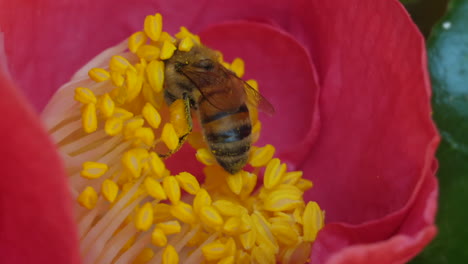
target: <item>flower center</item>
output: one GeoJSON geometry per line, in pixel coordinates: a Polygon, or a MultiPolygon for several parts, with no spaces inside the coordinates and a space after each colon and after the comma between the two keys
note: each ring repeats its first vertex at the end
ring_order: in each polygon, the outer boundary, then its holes
{"type": "MultiPolygon", "coordinates": [[[[132,34],[126,42],[104,52],[84,67],[88,76],[79,71],[71,82],[57,91],[44,113],[44,120],[64,159],[69,176],[72,193],[76,199],[76,214],[84,263],[199,263],[204,261],[223,263],[304,263],[308,261],[312,244],[323,225],[324,213],[315,202],[304,203],[303,193],[312,187],[312,182],[303,178],[301,171],[288,171],[286,164],[274,157],[275,149],[271,144],[260,147],[252,146],[247,155],[247,168],[232,174],[220,165],[214,149],[208,145],[202,132],[192,131],[190,111],[196,111],[190,101],[194,99],[175,96],[169,106],[165,103],[165,87],[170,77],[166,68],[169,60],[180,52],[188,54],[191,50],[202,46],[199,38],[183,27],[174,37],[163,31],[161,14],[145,17],[144,30],[132,34]],[[189,171],[172,175],[161,157],[169,157],[184,144],[185,138],[196,151],[196,159],[205,165],[203,172],[206,180],[201,184],[189,171]]],[[[249,107],[248,118],[251,128],[250,143],[255,143],[260,135],[261,127],[256,107],[249,107]]],[[[217,63],[240,78],[244,72],[244,62],[237,58],[230,64],[222,60],[221,54],[217,53],[217,63]]],[[[213,70],[213,63],[204,61],[196,66],[205,71],[213,70]]],[[[258,91],[257,83],[252,79],[246,83],[258,91]]],[[[178,71],[188,63],[188,59],[176,66],[178,71]]]]}

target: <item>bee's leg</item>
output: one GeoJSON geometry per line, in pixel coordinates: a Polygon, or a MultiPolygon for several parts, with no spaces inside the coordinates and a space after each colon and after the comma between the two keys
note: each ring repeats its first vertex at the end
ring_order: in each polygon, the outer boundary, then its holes
{"type": "Polygon", "coordinates": [[[182,135],[179,137],[179,141],[178,145],[175,149],[168,152],[164,154],[159,154],[158,152],[159,157],[164,158],[166,158],[170,156],[181,148],[183,144],[186,140],[189,135],[192,131],[193,127],[193,123],[191,113],[191,100],[188,94],[184,92],[183,97],[183,102],[184,108],[183,110],[187,127],[186,128],[186,132],[182,135]]]}

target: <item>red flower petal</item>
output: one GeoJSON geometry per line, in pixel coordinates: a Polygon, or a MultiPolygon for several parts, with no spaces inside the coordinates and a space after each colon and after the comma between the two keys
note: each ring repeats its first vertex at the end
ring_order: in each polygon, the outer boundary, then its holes
{"type": "Polygon", "coordinates": [[[425,175],[423,184],[418,192],[402,213],[398,213],[380,220],[371,222],[367,224],[356,226],[337,224],[329,224],[320,232],[317,240],[314,245],[312,257],[312,263],[334,263],[332,264],[344,263],[348,264],[359,263],[405,263],[430,242],[435,235],[437,230],[434,224],[438,192],[437,180],[434,176],[435,170],[435,166],[425,175]]]}
{"type": "MultiPolygon", "coordinates": [[[[415,226],[406,234],[415,245],[404,247],[405,260],[414,255],[434,235],[433,212],[423,221],[421,215],[412,213],[416,202],[429,209],[434,209],[436,201],[423,193],[436,193],[436,185],[424,183],[435,180],[434,172],[431,167],[439,138],[430,116],[430,88],[426,67],[426,57],[423,39],[401,5],[392,1],[362,1],[354,3],[352,8],[344,8],[342,1],[327,1],[309,5],[308,13],[296,10],[310,26],[301,38],[319,52],[312,52],[313,61],[316,65],[321,85],[320,101],[321,121],[321,131],[304,169],[306,173],[312,175],[316,187],[310,193],[310,197],[317,200],[326,211],[327,221],[347,223],[342,225],[326,227],[318,241],[319,246],[330,234],[336,244],[327,254],[337,251],[344,246],[384,241],[392,237],[398,240],[398,234],[406,235],[401,228],[413,222],[423,223],[415,226]],[[376,14],[392,14],[384,17],[376,14]],[[416,236],[425,236],[418,240],[416,236]],[[342,231],[334,232],[337,228],[342,231]]],[[[388,254],[388,263],[401,261],[403,256],[388,254]]],[[[371,254],[372,243],[360,253],[371,254]]],[[[382,248],[381,255],[390,248],[382,248]]]]}
{"type": "Polygon", "coordinates": [[[11,11],[0,15],[0,23],[6,34],[6,47],[13,76],[34,100],[36,107],[40,109],[59,84],[65,82],[76,69],[99,51],[121,40],[131,32],[140,28],[145,15],[152,10],[163,13],[170,32],[176,32],[176,26],[185,25],[196,32],[214,23],[229,20],[249,19],[268,22],[282,28],[307,48],[316,67],[321,91],[319,99],[322,125],[319,137],[311,150],[311,156],[305,167],[306,173],[314,176],[315,187],[309,197],[317,199],[327,211],[327,221],[347,223],[349,225],[329,225],[320,235],[316,245],[325,245],[329,237],[338,243],[335,247],[322,246],[316,258],[335,260],[351,256],[346,250],[330,259],[330,255],[349,245],[385,241],[378,244],[364,245],[359,248],[370,252],[391,251],[402,236],[407,241],[402,246],[402,253],[387,261],[400,261],[414,255],[433,235],[433,210],[435,206],[434,194],[436,189],[430,167],[436,146],[439,139],[429,115],[430,109],[429,100],[430,88],[425,65],[424,42],[398,1],[376,1],[372,0],[354,1],[337,0],[319,1],[205,1],[199,4],[187,5],[185,1],[149,1],[134,3],[94,1],[57,5],[55,0],[29,6],[28,1],[1,3],[0,10],[11,11]],[[414,212],[430,212],[432,211],[424,217],[414,212]],[[355,238],[358,231],[363,236],[362,240],[355,238]],[[51,48],[55,54],[50,56],[51,48]],[[350,241],[343,244],[339,241],[350,241]]]}
{"type": "Polygon", "coordinates": [[[4,72],[0,71],[0,112],[3,113],[0,133],[2,180],[0,187],[0,212],[2,212],[0,220],[0,255],[3,263],[68,263],[79,263],[78,245],[76,235],[76,227],[71,214],[72,204],[66,181],[66,177],[54,147],[41,127],[39,119],[17,92],[15,86],[6,77],[4,72]]]}

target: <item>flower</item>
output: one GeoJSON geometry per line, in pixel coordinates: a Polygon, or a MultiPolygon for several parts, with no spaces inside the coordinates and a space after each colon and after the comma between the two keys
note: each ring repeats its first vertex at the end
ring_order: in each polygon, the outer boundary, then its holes
{"type": "MultiPolygon", "coordinates": [[[[200,34],[204,42],[211,47],[222,50],[226,58],[243,57],[246,62],[247,73],[258,80],[266,97],[274,104],[277,110],[274,121],[265,121],[261,142],[270,142],[277,147],[278,156],[292,168],[301,168],[314,182],[315,186],[306,196],[306,200],[317,200],[326,211],[328,225],[319,233],[311,258],[316,263],[370,263],[398,263],[410,259],[435,235],[434,216],[436,207],[437,187],[434,175],[436,167],[434,152],[439,139],[430,117],[430,88],[425,67],[424,41],[399,3],[395,1],[364,1],[354,2],[334,0],[330,1],[295,1],[291,3],[254,1],[227,3],[206,2],[202,5],[189,6],[173,1],[132,4],[114,3],[111,8],[104,3],[74,7],[74,12],[68,13],[51,3],[54,8],[23,5],[21,10],[33,10],[44,19],[38,19],[34,16],[3,16],[1,26],[5,33],[6,50],[11,74],[38,108],[42,107],[57,87],[93,54],[121,39],[130,32],[138,29],[143,16],[152,8],[165,15],[165,21],[177,21],[168,25],[168,31],[176,32],[176,26],[184,24],[200,34]],[[81,14],[80,8],[88,9],[87,20],[79,20],[70,14],[81,14]],[[31,58],[33,70],[24,65],[25,58],[31,58]],[[38,29],[33,31],[21,25],[31,25],[31,20],[38,29]],[[96,25],[102,25],[101,35],[94,32],[96,25]],[[37,46],[38,53],[23,52],[32,48],[37,46]],[[58,40],[71,46],[58,46],[58,40]],[[53,48],[55,56],[47,56],[53,48]],[[62,25],[74,25],[73,30],[62,25]],[[290,55],[278,60],[283,53],[290,55]]],[[[20,225],[18,234],[25,234],[20,225]]],[[[18,8],[16,3],[7,10],[18,8]]],[[[11,144],[7,136],[5,145],[11,144]]],[[[22,217],[14,214],[9,217],[22,217]]]]}

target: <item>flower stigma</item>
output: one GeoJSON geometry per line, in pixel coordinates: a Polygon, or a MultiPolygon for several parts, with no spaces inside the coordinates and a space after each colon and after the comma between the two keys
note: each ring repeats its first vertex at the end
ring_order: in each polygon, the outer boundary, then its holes
{"type": "MultiPolygon", "coordinates": [[[[75,201],[75,213],[79,231],[80,247],[83,263],[299,263],[308,263],[312,245],[324,223],[324,213],[316,202],[304,202],[303,193],[312,187],[312,182],[304,178],[302,171],[288,171],[286,164],[274,157],[275,147],[271,145],[254,146],[260,136],[261,126],[256,107],[249,107],[252,130],[252,145],[246,167],[235,174],[227,173],[218,163],[207,145],[201,132],[191,128],[187,121],[187,110],[181,98],[169,105],[164,102],[165,62],[178,51],[187,52],[201,44],[200,38],[183,27],[173,36],[163,30],[161,14],[146,16],[143,29],[135,33],[122,43],[103,52],[93,59],[73,76],[71,81],[58,90],[45,109],[42,117],[63,158],[69,177],[71,191],[75,201]],[[181,172],[175,175],[167,168],[162,154],[175,152],[182,146],[185,135],[189,144],[196,152],[193,158],[204,165],[203,173],[205,178],[203,183],[189,171],[183,171],[184,161],[180,162],[181,172]]],[[[239,77],[244,76],[244,62],[239,57],[231,63],[225,62],[220,54],[219,63],[239,77]]],[[[256,80],[247,80],[250,86],[258,90],[256,80]]]]}

